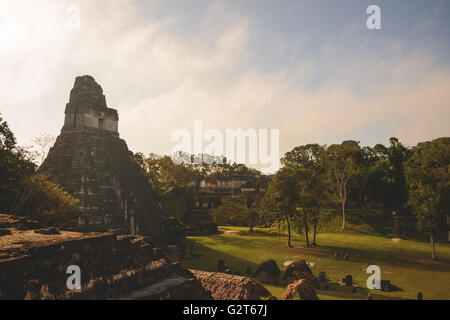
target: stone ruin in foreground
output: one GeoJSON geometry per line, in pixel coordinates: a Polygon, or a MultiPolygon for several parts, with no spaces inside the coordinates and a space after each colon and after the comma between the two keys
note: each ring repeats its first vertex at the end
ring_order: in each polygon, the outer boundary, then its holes
{"type": "Polygon", "coordinates": [[[141,299],[164,300],[168,299],[197,300],[223,299],[228,300],[258,300],[262,297],[270,296],[270,292],[257,281],[244,277],[220,273],[189,270],[185,269],[178,263],[171,263],[162,250],[154,246],[148,237],[133,235],[116,235],[109,233],[83,233],[68,231],[62,231],[52,228],[40,228],[39,222],[25,218],[0,214],[0,300],[7,299],[59,300],[64,299],[141,299]],[[67,288],[67,281],[71,274],[67,272],[69,266],[76,266],[80,268],[81,290],[67,288]]]}
{"type": "Polygon", "coordinates": [[[48,175],[50,180],[59,184],[68,192],[80,200],[81,214],[79,221],[80,230],[86,232],[111,232],[117,234],[126,234],[150,236],[153,243],[159,246],[177,243],[182,234],[175,224],[166,217],[162,209],[160,209],[152,187],[139,167],[133,160],[133,156],[124,140],[120,139],[118,131],[118,114],[116,110],[107,107],[105,96],[101,87],[91,76],[81,76],[76,78],[70,97],[65,109],[65,119],[63,128],[54,145],[39,170],[48,175]]]}
{"type": "Polygon", "coordinates": [[[26,218],[0,214],[0,299],[30,299],[34,300],[77,299],[190,299],[198,300],[211,299],[211,295],[194,276],[191,272],[183,268],[177,263],[171,263],[161,249],[154,246],[148,237],[132,235],[116,235],[109,233],[83,233],[67,231],[56,231],[51,228],[39,229],[39,222],[30,220],[26,218]],[[72,275],[67,273],[67,268],[74,265],[80,267],[81,290],[67,288],[67,280],[72,275]]]}

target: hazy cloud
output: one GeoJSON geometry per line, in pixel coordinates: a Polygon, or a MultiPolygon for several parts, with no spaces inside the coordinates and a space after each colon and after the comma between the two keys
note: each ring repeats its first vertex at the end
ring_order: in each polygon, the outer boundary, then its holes
{"type": "MultiPolygon", "coordinates": [[[[192,129],[193,120],[202,120],[205,128],[279,128],[281,153],[303,142],[337,143],[345,139],[359,139],[364,144],[385,143],[390,136],[397,136],[408,144],[448,134],[450,115],[450,68],[436,63],[439,57],[422,46],[406,51],[401,40],[387,39],[378,52],[366,51],[364,38],[359,47],[342,49],[337,41],[329,41],[310,54],[304,54],[308,44],[308,30],[298,33],[293,41],[280,36],[275,38],[279,45],[260,53],[252,41],[260,31],[252,18],[224,9],[222,2],[212,2],[199,19],[202,28],[189,34],[176,32],[180,19],[176,16],[149,19],[133,2],[123,0],[103,1],[73,1],[81,10],[81,30],[71,31],[66,28],[67,14],[65,10],[72,1],[29,1],[3,1],[0,5],[0,38],[4,40],[0,48],[0,87],[0,110],[11,125],[20,142],[24,144],[44,132],[58,134],[63,121],[63,113],[75,76],[89,73],[102,85],[109,106],[119,110],[119,131],[133,151],[169,153],[173,145],[170,139],[172,131],[180,127],[192,129]],[[266,63],[284,57],[290,62],[274,70],[263,63],[255,63],[259,58],[266,63]],[[292,58],[292,51],[300,58],[292,58]]],[[[339,36],[348,37],[363,31],[352,20],[339,36]]]]}

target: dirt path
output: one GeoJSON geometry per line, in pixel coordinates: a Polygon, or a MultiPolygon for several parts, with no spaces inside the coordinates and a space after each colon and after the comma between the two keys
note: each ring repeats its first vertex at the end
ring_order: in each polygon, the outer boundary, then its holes
{"type": "Polygon", "coordinates": [[[223,229],[219,229],[217,230],[226,234],[239,235],[242,233],[238,230],[231,230],[223,229]]]}

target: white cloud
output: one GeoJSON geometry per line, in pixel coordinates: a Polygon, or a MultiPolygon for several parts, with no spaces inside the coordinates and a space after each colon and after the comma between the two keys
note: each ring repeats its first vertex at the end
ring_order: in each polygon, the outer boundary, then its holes
{"type": "Polygon", "coordinates": [[[187,36],[175,33],[171,27],[179,22],[176,16],[160,20],[150,20],[127,0],[115,0],[106,2],[82,0],[77,2],[81,9],[81,30],[73,32],[66,29],[66,9],[72,1],[5,1],[0,4],[0,38],[5,39],[0,49],[1,88],[8,88],[0,92],[0,110],[11,124],[21,143],[29,145],[30,139],[46,131],[57,135],[62,124],[63,113],[75,76],[90,73],[103,87],[109,106],[118,109],[120,133],[133,151],[169,153],[173,145],[170,139],[172,131],[181,127],[192,129],[193,120],[202,120],[206,128],[279,128],[281,153],[303,142],[335,143],[350,138],[359,139],[358,134],[370,127],[380,127],[380,134],[361,143],[384,142],[393,134],[410,144],[448,134],[450,73],[448,68],[435,68],[433,55],[423,50],[405,53],[400,43],[391,43],[381,58],[375,54],[344,60],[334,60],[337,48],[326,47],[314,57],[306,59],[276,73],[268,73],[266,66],[251,67],[246,63],[255,55],[280,56],[283,51],[302,50],[306,38],[299,35],[302,44],[283,42],[283,48],[273,48],[273,52],[252,52],[251,40],[255,30],[250,18],[225,11],[220,4],[213,3],[202,21],[203,30],[187,36]],[[311,90],[311,80],[319,76],[323,81],[311,90]],[[388,60],[389,52],[395,52],[388,60]]]}

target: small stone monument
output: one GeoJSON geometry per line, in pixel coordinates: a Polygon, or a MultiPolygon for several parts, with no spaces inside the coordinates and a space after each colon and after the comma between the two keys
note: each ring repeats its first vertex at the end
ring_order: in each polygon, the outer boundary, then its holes
{"type": "Polygon", "coordinates": [[[393,221],[393,238],[401,238],[400,229],[400,216],[394,211],[393,213],[392,211],[393,221]]]}
{"type": "Polygon", "coordinates": [[[221,259],[218,261],[217,270],[219,272],[223,272],[227,269],[227,265],[225,263],[223,259],[221,259]]]}
{"type": "Polygon", "coordinates": [[[319,281],[321,282],[325,282],[327,281],[326,274],[325,272],[319,272],[319,281]]]}
{"type": "Polygon", "coordinates": [[[343,283],[347,286],[352,286],[352,275],[348,275],[344,277],[342,281],[343,281],[343,283]]]}

